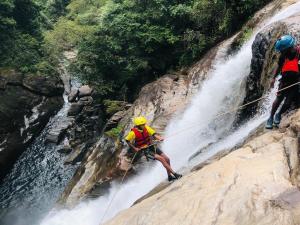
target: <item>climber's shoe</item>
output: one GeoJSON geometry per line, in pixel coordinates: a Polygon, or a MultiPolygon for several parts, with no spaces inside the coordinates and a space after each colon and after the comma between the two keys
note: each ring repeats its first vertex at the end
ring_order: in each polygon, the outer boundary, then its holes
{"type": "Polygon", "coordinates": [[[168,175],[168,181],[170,182],[176,180],[177,178],[171,175],[168,175]]]}
{"type": "Polygon", "coordinates": [[[271,116],[267,121],[265,128],[268,129],[272,129],[273,127],[273,119],[271,116]]]}
{"type": "Polygon", "coordinates": [[[179,179],[183,176],[181,174],[175,173],[173,174],[176,179],[179,179]]]}
{"type": "Polygon", "coordinates": [[[279,125],[281,120],[281,116],[278,112],[276,115],[275,113],[274,119],[274,123],[275,125],[279,125]]]}

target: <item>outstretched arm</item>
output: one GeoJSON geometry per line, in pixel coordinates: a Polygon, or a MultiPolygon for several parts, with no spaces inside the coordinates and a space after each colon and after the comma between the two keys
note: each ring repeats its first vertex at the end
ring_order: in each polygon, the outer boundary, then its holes
{"type": "Polygon", "coordinates": [[[282,67],[284,63],[284,56],[282,53],[278,61],[278,64],[276,70],[274,74],[274,76],[271,82],[271,88],[275,87],[274,86],[275,81],[277,76],[280,74],[281,74],[282,67]]]}
{"type": "Polygon", "coordinates": [[[153,135],[156,140],[160,141],[164,141],[164,138],[157,134],[155,134],[153,135]]]}

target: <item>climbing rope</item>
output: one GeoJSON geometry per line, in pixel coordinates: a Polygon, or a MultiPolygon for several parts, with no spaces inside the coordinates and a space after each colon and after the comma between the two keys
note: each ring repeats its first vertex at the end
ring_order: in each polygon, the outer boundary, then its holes
{"type": "MultiPolygon", "coordinates": [[[[110,201],[100,221],[100,224],[98,225],[101,225],[103,220],[105,217],[109,209],[110,208],[113,201],[116,196],[120,190],[121,186],[122,185],[129,170],[129,168],[127,168],[121,180],[119,189],[115,192],[110,201]]],[[[135,153],[131,161],[130,160],[130,164],[133,164],[133,162],[138,152],[135,152],[135,153]]]]}
{"type": "MultiPolygon", "coordinates": [[[[222,113],[216,115],[215,119],[225,115],[239,110],[242,109],[247,106],[255,103],[259,101],[268,97],[266,95],[259,98],[244,104],[238,107],[232,108],[232,109],[222,113]]],[[[115,192],[108,205],[100,221],[100,224],[98,225],[101,225],[103,220],[105,217],[114,199],[120,190],[122,185],[129,170],[129,167],[125,172],[121,180],[119,189],[115,192]]],[[[163,140],[169,139],[177,135],[195,127],[199,125],[200,124],[194,124],[194,125],[187,128],[179,131],[170,135],[163,140]]],[[[281,92],[287,89],[300,84],[300,82],[298,82],[293,84],[278,90],[277,93],[281,92]]],[[[147,146],[147,148],[152,147],[150,146],[155,146],[159,143],[155,142],[150,145],[147,146]]],[[[136,152],[133,157],[130,163],[131,164],[132,164],[138,152],[136,152]]]]}
{"type": "MultiPolygon", "coordinates": [[[[103,220],[105,217],[114,199],[120,190],[121,186],[122,185],[129,170],[129,167],[125,172],[121,180],[119,189],[115,192],[110,201],[109,204],[106,209],[100,221],[100,224],[98,225],[101,225],[103,220]]],[[[152,146],[155,146],[159,143],[157,142],[152,143],[154,144],[149,145],[145,148],[143,149],[142,147],[141,151],[143,151],[147,149],[152,146]]],[[[135,152],[135,153],[131,161],[130,160],[130,165],[132,165],[134,161],[135,157],[136,157],[138,152],[135,152]]],[[[145,155],[146,159],[147,157],[147,161],[149,160],[146,155],[146,152],[145,155]]],[[[156,153],[156,148],[155,151],[156,153]]]]}
{"type": "MultiPolygon", "coordinates": [[[[232,113],[244,108],[245,107],[255,103],[259,101],[268,97],[266,95],[259,98],[249,102],[237,107],[231,109],[225,112],[219,114],[215,116],[215,120],[216,119],[225,115],[228,114],[232,113]]],[[[194,124],[194,125],[187,127],[186,128],[179,131],[171,134],[164,139],[169,139],[186,131],[198,126],[200,124],[194,124]]],[[[298,82],[291,85],[290,85],[278,90],[277,93],[281,92],[287,89],[300,84],[300,82],[298,82]]]]}

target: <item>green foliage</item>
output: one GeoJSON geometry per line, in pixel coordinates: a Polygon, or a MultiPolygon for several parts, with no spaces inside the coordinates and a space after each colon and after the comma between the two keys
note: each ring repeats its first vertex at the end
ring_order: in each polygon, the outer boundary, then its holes
{"type": "Polygon", "coordinates": [[[157,78],[168,70],[191,64],[213,46],[239,29],[242,25],[255,11],[268,2],[268,0],[241,1],[227,0],[188,0],[184,1],[154,0],[116,0],[107,2],[101,9],[101,14],[99,22],[91,36],[78,43],[79,53],[77,62],[73,65],[77,74],[86,82],[91,83],[109,84],[113,91],[104,92],[104,98],[112,95],[121,100],[126,89],[125,95],[129,101],[134,99],[138,91],[144,84],[157,78]]]}
{"type": "MultiPolygon", "coordinates": [[[[0,66],[15,67],[26,72],[38,71],[50,73],[57,67],[63,51],[72,48],[78,49],[78,57],[76,62],[71,65],[72,72],[80,77],[82,81],[92,84],[97,89],[100,99],[114,99],[132,101],[136,96],[140,88],[145,84],[155,79],[170,70],[191,64],[213,46],[238,30],[251,15],[270,0],[173,0],[33,0],[2,0],[0,4],[0,66]]],[[[250,31],[245,33],[244,40],[250,35],[250,31]]]]}
{"type": "Polygon", "coordinates": [[[110,100],[104,100],[103,102],[103,106],[104,104],[106,114],[110,116],[114,114],[119,111],[123,110],[126,103],[122,101],[110,100]]]}
{"type": "MultiPolygon", "coordinates": [[[[63,5],[65,5],[64,10],[60,10],[61,14],[65,14],[65,17],[51,16],[49,17],[56,22],[52,24],[53,29],[50,29],[44,32],[45,42],[44,46],[48,54],[58,62],[58,61],[62,56],[63,51],[73,48],[77,48],[77,45],[86,41],[89,37],[93,35],[96,30],[96,27],[100,20],[101,14],[101,9],[105,4],[106,0],[76,0],[70,1],[64,0],[57,0],[53,1],[47,1],[49,6],[50,2],[63,2],[63,5]],[[68,1],[70,4],[66,5],[68,1]]],[[[99,88],[101,92],[106,93],[110,89],[109,85],[104,87],[99,88]]],[[[45,9],[46,14],[51,14],[50,9],[48,5],[45,9]]],[[[96,86],[102,86],[99,80],[94,81],[99,84],[96,86]]],[[[53,7],[57,10],[62,7],[56,7],[52,4],[53,7]]]]}
{"type": "Polygon", "coordinates": [[[74,21],[70,20],[67,20],[66,18],[62,18],[61,17],[55,25],[55,26],[54,30],[47,31],[44,33],[45,37],[45,47],[49,53],[56,55],[60,55],[61,54],[63,50],[69,49],[75,46],[85,38],[87,34],[93,32],[93,27],[80,25],[74,21]]]}
{"type": "Polygon", "coordinates": [[[154,79],[159,74],[161,74],[174,65],[178,64],[179,57],[183,52],[182,32],[189,23],[189,18],[188,13],[191,8],[175,1],[143,1],[129,0],[118,3],[116,2],[110,2],[103,10],[103,16],[101,22],[97,28],[97,32],[79,46],[79,59],[76,66],[81,77],[86,81],[92,83],[96,80],[100,80],[104,83],[110,83],[119,90],[126,86],[129,90],[133,90],[154,79]]]}
{"type": "Polygon", "coordinates": [[[36,65],[39,61],[41,56],[40,53],[40,44],[38,40],[28,34],[24,34],[20,33],[22,34],[17,34],[15,38],[14,39],[14,43],[10,45],[10,49],[6,52],[5,56],[2,61],[1,64],[5,66],[8,65],[11,67],[16,68],[23,72],[28,72],[33,70],[35,63],[36,65]]]}
{"type": "Polygon", "coordinates": [[[14,32],[14,28],[16,24],[16,22],[12,15],[14,7],[14,5],[13,0],[6,0],[0,2],[0,58],[1,60],[1,56],[4,55],[7,49],[6,50],[7,42],[8,44],[10,38],[12,37],[14,32]]]}
{"type": "Polygon", "coordinates": [[[118,125],[117,127],[113,128],[110,130],[104,133],[110,137],[114,138],[118,138],[122,132],[124,128],[122,125],[118,125]]]}
{"type": "Polygon", "coordinates": [[[39,6],[32,0],[5,0],[0,2],[0,67],[12,67],[20,70],[24,72],[34,71],[36,69],[35,65],[40,62],[43,56],[41,45],[42,41],[42,38],[39,21],[39,6]]]}
{"type": "Polygon", "coordinates": [[[70,3],[70,0],[48,0],[47,2],[46,0],[46,5],[44,10],[46,14],[50,19],[53,22],[57,21],[59,17],[60,17],[66,14],[67,12],[66,6],[70,3]]]}
{"type": "Polygon", "coordinates": [[[39,15],[39,9],[37,5],[34,1],[30,0],[14,0],[14,4],[15,6],[13,12],[13,17],[16,22],[17,27],[16,27],[18,30],[28,34],[37,36],[40,35],[39,25],[38,22],[37,18],[39,15]]]}
{"type": "Polygon", "coordinates": [[[242,34],[241,41],[241,45],[250,39],[251,35],[253,34],[253,30],[249,28],[247,29],[245,29],[242,34]]]}

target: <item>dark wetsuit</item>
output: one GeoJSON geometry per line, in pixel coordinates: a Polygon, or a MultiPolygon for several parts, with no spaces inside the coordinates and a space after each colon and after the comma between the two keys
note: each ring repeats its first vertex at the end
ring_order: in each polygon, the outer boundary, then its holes
{"type": "MultiPolygon", "coordinates": [[[[283,75],[282,76],[280,80],[279,89],[279,90],[283,88],[287,87],[295,83],[299,82],[299,73],[291,71],[283,72],[282,74],[282,69],[284,65],[286,59],[287,59],[291,60],[296,58],[296,56],[299,60],[299,54],[300,50],[299,47],[297,47],[289,50],[281,54],[278,64],[278,68],[275,74],[275,77],[279,74],[283,75]]],[[[277,93],[277,99],[275,100],[271,114],[272,117],[284,99],[284,103],[282,107],[279,112],[280,115],[285,112],[289,109],[293,101],[297,101],[298,100],[299,92],[299,85],[296,85],[291,87],[277,93]]]]}

